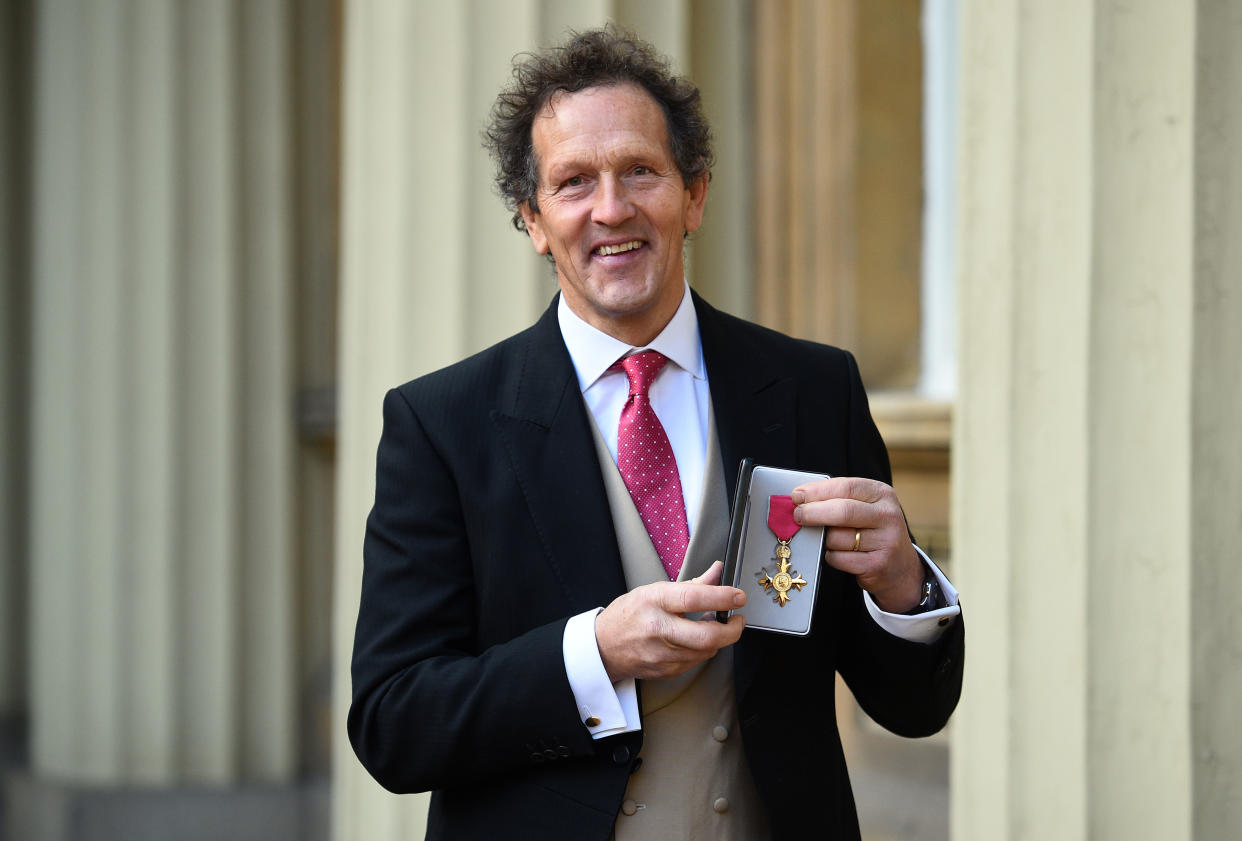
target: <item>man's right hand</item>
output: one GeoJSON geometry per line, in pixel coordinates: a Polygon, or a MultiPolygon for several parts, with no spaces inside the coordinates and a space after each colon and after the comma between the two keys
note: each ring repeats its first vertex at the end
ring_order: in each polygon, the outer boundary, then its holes
{"type": "Polygon", "coordinates": [[[610,679],[614,683],[628,678],[663,679],[675,677],[715,655],[718,650],[738,641],[745,625],[744,617],[734,614],[726,624],[715,621],[714,611],[737,609],[746,603],[746,594],[738,588],[719,586],[723,567],[718,560],[705,574],[688,582],[659,582],[637,588],[617,598],[595,618],[595,635],[602,661],[610,679]],[[701,620],[687,619],[684,614],[704,612],[708,614],[701,620]]]}

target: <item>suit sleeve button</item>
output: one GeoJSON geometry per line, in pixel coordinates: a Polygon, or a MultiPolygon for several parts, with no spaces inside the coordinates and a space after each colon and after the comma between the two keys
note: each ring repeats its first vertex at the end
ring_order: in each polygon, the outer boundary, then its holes
{"type": "Polygon", "coordinates": [[[727,728],[718,724],[712,731],[712,735],[715,740],[719,742],[723,742],[727,740],[729,733],[727,728]]]}
{"type": "Polygon", "coordinates": [[[558,758],[558,753],[554,750],[549,748],[543,751],[543,755],[546,759],[550,760],[554,760],[558,758]]]}
{"type": "Polygon", "coordinates": [[[627,746],[623,745],[619,745],[614,748],[612,755],[613,761],[619,765],[624,764],[630,760],[630,752],[627,746]]]}
{"type": "Polygon", "coordinates": [[[599,718],[595,716],[591,716],[584,720],[584,724],[588,727],[597,727],[601,723],[599,718]]]}
{"type": "Polygon", "coordinates": [[[729,805],[728,800],[723,797],[718,797],[713,804],[713,809],[718,813],[722,814],[728,811],[729,805]]]}
{"type": "Polygon", "coordinates": [[[530,756],[531,760],[536,763],[542,763],[545,759],[542,753],[538,752],[533,752],[530,756]]]}
{"type": "Polygon", "coordinates": [[[635,801],[631,799],[628,799],[623,802],[621,809],[622,813],[627,816],[631,816],[636,813],[637,807],[635,801]]]}

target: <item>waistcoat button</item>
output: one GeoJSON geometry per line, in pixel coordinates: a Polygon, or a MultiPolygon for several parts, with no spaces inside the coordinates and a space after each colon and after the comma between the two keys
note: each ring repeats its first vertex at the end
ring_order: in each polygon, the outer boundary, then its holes
{"type": "Polygon", "coordinates": [[[630,817],[636,813],[636,805],[635,801],[631,799],[628,799],[623,802],[621,809],[622,813],[630,817]]]}
{"type": "Polygon", "coordinates": [[[712,735],[715,740],[719,742],[724,742],[728,737],[729,733],[727,728],[721,725],[716,725],[712,731],[712,735]]]}
{"type": "Polygon", "coordinates": [[[627,746],[623,745],[619,745],[614,748],[612,755],[612,757],[615,763],[619,765],[628,762],[630,758],[630,752],[627,746]]]}
{"type": "Polygon", "coordinates": [[[723,797],[719,797],[714,801],[713,806],[714,810],[718,813],[724,813],[728,811],[729,805],[727,799],[723,797]]]}

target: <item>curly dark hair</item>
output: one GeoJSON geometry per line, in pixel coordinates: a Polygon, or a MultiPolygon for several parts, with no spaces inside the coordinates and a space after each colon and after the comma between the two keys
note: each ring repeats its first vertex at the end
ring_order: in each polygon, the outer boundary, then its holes
{"type": "Polygon", "coordinates": [[[538,173],[532,138],[532,123],[555,94],[618,84],[637,84],[651,95],[665,115],[673,159],[686,185],[700,178],[710,178],[714,157],[711,145],[711,131],[702,109],[700,92],[693,83],[672,73],[669,62],[648,43],[610,23],[606,27],[573,34],[566,44],[537,53],[524,53],[514,58],[513,82],[499,93],[492,109],[482,140],[497,164],[496,185],[512,215],[513,224],[520,232],[526,229],[519,209],[524,202],[537,212],[536,190],[538,173]]]}

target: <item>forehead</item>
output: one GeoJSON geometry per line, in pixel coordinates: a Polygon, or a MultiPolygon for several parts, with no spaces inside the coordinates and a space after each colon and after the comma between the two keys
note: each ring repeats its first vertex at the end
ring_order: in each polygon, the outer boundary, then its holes
{"type": "Polygon", "coordinates": [[[544,165],[584,158],[607,159],[619,154],[658,153],[671,158],[664,112],[652,96],[636,84],[623,84],[556,93],[537,116],[532,126],[532,143],[542,171],[544,165]]]}

